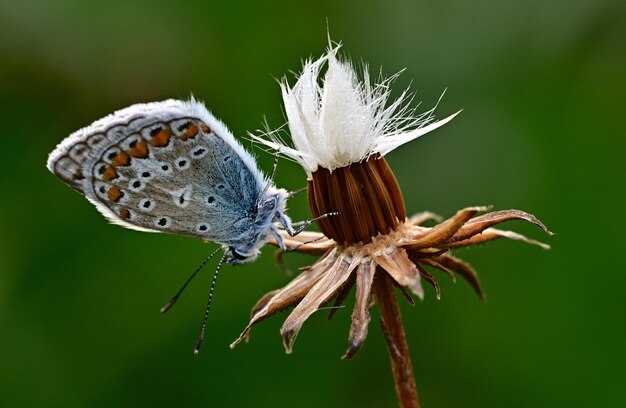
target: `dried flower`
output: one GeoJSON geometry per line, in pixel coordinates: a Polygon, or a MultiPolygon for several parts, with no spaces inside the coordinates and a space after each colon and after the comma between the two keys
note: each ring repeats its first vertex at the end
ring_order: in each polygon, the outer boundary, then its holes
{"type": "Polygon", "coordinates": [[[415,406],[417,399],[410,361],[393,286],[398,287],[413,302],[405,287],[421,299],[424,295],[422,278],[434,287],[439,299],[440,291],[436,278],[428,270],[441,270],[455,280],[455,272],[470,283],[479,296],[483,297],[476,272],[470,265],[450,254],[453,248],[479,244],[500,237],[519,240],[544,247],[548,246],[515,233],[492,228],[496,224],[510,220],[526,220],[549,232],[534,216],[518,210],[499,211],[476,216],[478,212],[488,211],[486,207],[467,208],[431,228],[420,225],[427,220],[442,221],[432,213],[424,212],[407,219],[401,190],[384,156],[396,148],[450,121],[456,114],[435,122],[432,110],[417,116],[406,104],[407,92],[388,104],[390,78],[371,85],[366,67],[361,81],[349,62],[337,59],[337,48],[330,47],[326,55],[316,61],[307,61],[295,85],[291,87],[284,80],[281,85],[293,146],[287,145],[275,135],[255,138],[301,164],[308,177],[308,202],[314,218],[330,212],[340,212],[338,216],[321,219],[318,223],[321,233],[309,232],[293,237],[284,234],[285,243],[299,252],[321,254],[320,258],[284,287],[266,294],[253,308],[250,322],[231,348],[248,336],[253,325],[279,311],[295,306],[281,328],[285,349],[290,353],[297,334],[308,317],[322,306],[334,299],[336,307],[346,299],[352,287],[356,285],[356,299],[349,336],[349,346],[343,358],[351,358],[361,347],[367,335],[372,295],[381,309],[382,326],[388,343],[398,393],[402,406],[415,406]],[[321,83],[321,70],[324,64],[328,66],[321,83]]]}

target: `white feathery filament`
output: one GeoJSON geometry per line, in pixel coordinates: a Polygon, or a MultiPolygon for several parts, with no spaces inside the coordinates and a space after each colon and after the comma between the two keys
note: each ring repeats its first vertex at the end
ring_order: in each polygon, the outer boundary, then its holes
{"type": "Polygon", "coordinates": [[[310,176],[319,166],[331,170],[364,160],[377,153],[383,156],[400,146],[421,136],[449,122],[458,112],[440,121],[434,121],[433,109],[418,115],[406,103],[410,97],[405,90],[396,100],[388,104],[390,93],[389,85],[396,78],[397,74],[372,85],[367,67],[364,68],[363,79],[359,79],[351,63],[337,59],[338,48],[329,47],[327,54],[315,61],[307,60],[294,86],[290,87],[285,79],[280,83],[290,132],[294,147],[287,146],[276,133],[267,134],[270,140],[257,136],[252,138],[274,149],[279,149],[281,153],[299,163],[310,176]],[[328,67],[321,81],[321,69],[326,63],[328,67]]]}

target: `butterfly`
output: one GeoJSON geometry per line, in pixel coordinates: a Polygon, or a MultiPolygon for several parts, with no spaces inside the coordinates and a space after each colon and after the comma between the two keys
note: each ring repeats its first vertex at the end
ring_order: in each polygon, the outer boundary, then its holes
{"type": "MultiPolygon", "coordinates": [[[[202,343],[217,276],[223,262],[238,264],[256,260],[262,246],[273,238],[282,251],[289,251],[280,233],[282,228],[293,237],[312,223],[333,213],[300,223],[299,229],[294,230],[290,219],[285,213],[288,192],[275,186],[272,180],[277,163],[277,154],[271,178],[265,177],[258,168],[254,159],[237,141],[225,125],[211,114],[201,102],[192,99],[188,101],[174,100],[133,105],[107,116],[72,134],[60,143],[49,156],[47,166],[50,171],[87,198],[112,223],[140,231],[173,233],[195,237],[220,244],[224,252],[214,273],[201,331],[194,349],[196,355],[202,343]]],[[[170,309],[196,274],[220,249],[219,247],[205,259],[171,300],[161,310],[162,314],[170,309]]]]}
{"type": "Polygon", "coordinates": [[[282,249],[286,249],[279,231],[280,227],[295,234],[289,217],[284,213],[289,192],[275,186],[258,168],[254,159],[236,140],[226,126],[209,112],[203,103],[192,99],[188,101],[174,100],[133,105],[107,116],[72,134],[60,143],[48,157],[47,168],[67,184],[85,196],[111,222],[134,230],[154,232],[165,232],[191,236],[221,244],[226,251],[225,260],[232,264],[249,262],[257,257],[263,244],[273,238],[282,249]]]}

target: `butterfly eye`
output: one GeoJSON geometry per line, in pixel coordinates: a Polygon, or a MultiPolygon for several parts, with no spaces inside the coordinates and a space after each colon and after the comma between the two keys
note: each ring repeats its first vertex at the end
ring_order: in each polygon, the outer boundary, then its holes
{"type": "Polygon", "coordinates": [[[273,199],[268,200],[263,203],[263,208],[268,211],[274,210],[276,207],[276,199],[272,198],[273,199]]]}
{"type": "Polygon", "coordinates": [[[248,257],[239,253],[232,247],[230,249],[233,258],[239,260],[246,260],[248,257]]]}

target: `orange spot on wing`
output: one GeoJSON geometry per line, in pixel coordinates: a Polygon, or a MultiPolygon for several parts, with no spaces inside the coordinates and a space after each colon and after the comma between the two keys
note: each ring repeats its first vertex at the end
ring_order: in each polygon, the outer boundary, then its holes
{"type": "Polygon", "coordinates": [[[102,175],[103,180],[108,182],[118,177],[118,175],[113,165],[108,165],[110,166],[107,166],[103,174],[102,175]]]}
{"type": "Polygon", "coordinates": [[[130,164],[130,159],[129,155],[125,152],[120,152],[119,154],[112,159],[112,162],[113,166],[126,166],[130,164]]]}
{"type": "Polygon", "coordinates": [[[203,132],[203,133],[207,133],[207,134],[211,132],[211,130],[206,124],[202,123],[200,127],[203,132]]]}
{"type": "Polygon", "coordinates": [[[133,157],[140,158],[144,158],[148,157],[149,153],[149,152],[146,140],[143,139],[138,142],[137,142],[135,146],[127,151],[128,154],[133,157]]]}
{"type": "Polygon", "coordinates": [[[130,218],[130,212],[129,210],[125,208],[121,208],[119,214],[122,219],[126,219],[125,220],[130,218]]]}
{"type": "Polygon", "coordinates": [[[107,195],[110,201],[116,202],[120,200],[123,197],[124,193],[117,187],[112,187],[107,191],[107,195]]]}
{"type": "Polygon", "coordinates": [[[163,147],[168,145],[170,141],[170,138],[172,134],[170,130],[168,129],[160,129],[159,131],[152,134],[152,138],[150,142],[152,146],[157,147],[163,147]]]}
{"type": "Polygon", "coordinates": [[[184,141],[185,141],[191,138],[195,138],[198,133],[198,126],[192,123],[189,123],[186,127],[185,132],[180,135],[180,139],[184,141]]]}

